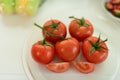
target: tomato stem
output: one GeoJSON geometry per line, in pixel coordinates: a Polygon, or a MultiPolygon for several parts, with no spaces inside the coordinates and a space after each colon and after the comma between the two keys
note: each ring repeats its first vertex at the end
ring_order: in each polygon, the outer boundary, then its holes
{"type": "Polygon", "coordinates": [[[46,38],[47,34],[51,36],[53,36],[53,34],[43,29],[45,29],[45,28],[40,26],[36,23],[34,23],[34,25],[43,30],[44,30],[44,37],[43,35],[44,39],[41,41],[39,41],[39,43],[45,46],[52,46],[53,48],[53,45],[46,41],[46,38]]]}
{"type": "Polygon", "coordinates": [[[76,20],[80,20],[80,19],[73,16],[68,17],[71,18],[72,18],[76,20]]]}
{"type": "Polygon", "coordinates": [[[60,23],[61,22],[56,23],[52,20],[51,19],[52,23],[53,24],[46,26],[41,27],[43,26],[41,26],[36,23],[34,23],[34,25],[41,29],[49,35],[51,37],[56,36],[58,35],[54,35],[53,32],[55,29],[58,30],[59,30],[58,26],[60,23]],[[46,28],[49,27],[51,28],[51,32],[46,31],[45,28],[46,28]]]}
{"type": "Polygon", "coordinates": [[[85,24],[85,20],[83,16],[81,19],[80,19],[73,16],[68,17],[71,18],[75,19],[80,26],[81,28],[81,26],[88,27],[89,26],[86,22],[85,24]]]}
{"type": "Polygon", "coordinates": [[[80,21],[80,25],[83,26],[88,27],[89,25],[85,23],[85,20],[83,16],[80,21]]]}
{"type": "Polygon", "coordinates": [[[43,30],[44,30],[44,27],[41,26],[36,23],[34,23],[34,25],[43,30]]]}
{"type": "Polygon", "coordinates": [[[45,32],[43,41],[43,45],[46,44],[46,36],[47,32],[45,32]]]}
{"type": "Polygon", "coordinates": [[[49,46],[53,47],[53,45],[46,41],[46,38],[47,32],[46,30],[44,37],[45,38],[41,41],[39,41],[41,45],[42,44],[44,47],[49,46]]]}

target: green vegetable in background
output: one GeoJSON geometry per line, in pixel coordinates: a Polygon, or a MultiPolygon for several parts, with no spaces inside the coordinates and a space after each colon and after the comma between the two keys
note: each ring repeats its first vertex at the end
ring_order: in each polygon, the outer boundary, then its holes
{"type": "Polygon", "coordinates": [[[10,15],[8,14],[13,14],[14,12],[15,3],[14,5],[15,0],[0,0],[0,13],[6,14],[10,15]]]}
{"type": "Polygon", "coordinates": [[[33,16],[37,11],[40,4],[42,4],[43,0],[16,0],[15,2],[16,6],[15,7],[16,13],[21,14],[19,15],[24,15],[33,16]]]}

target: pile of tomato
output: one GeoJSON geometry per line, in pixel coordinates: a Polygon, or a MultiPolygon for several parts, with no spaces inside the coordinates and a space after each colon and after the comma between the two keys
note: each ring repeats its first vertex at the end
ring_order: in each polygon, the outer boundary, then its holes
{"type": "Polygon", "coordinates": [[[111,13],[115,16],[119,18],[120,18],[120,0],[107,0],[109,1],[105,2],[105,8],[111,13]]]}
{"type": "Polygon", "coordinates": [[[77,71],[84,73],[89,73],[94,71],[95,65],[96,64],[101,63],[107,58],[108,54],[108,48],[105,42],[107,41],[107,39],[103,40],[99,37],[92,36],[94,31],[94,29],[92,23],[88,20],[84,18],[80,18],[80,19],[73,16],[69,17],[69,18],[73,19],[70,23],[68,29],[69,27],[69,32],[71,36],[72,37],[66,38],[67,32],[67,28],[64,23],[58,20],[53,19],[46,22],[45,22],[43,26],[41,26],[35,23],[35,25],[41,29],[44,39],[35,43],[32,47],[31,49],[31,53],[32,57],[38,64],[41,64],[45,65],[48,70],[59,73],[64,72],[68,70],[70,66],[70,64],[74,66],[77,71]],[[81,50],[82,50],[82,53],[87,61],[85,62],[80,61],[76,61],[77,56],[79,55],[81,50]],[[55,63],[50,63],[55,60],[55,56],[58,56],[59,59],[63,61],[55,63]]]}

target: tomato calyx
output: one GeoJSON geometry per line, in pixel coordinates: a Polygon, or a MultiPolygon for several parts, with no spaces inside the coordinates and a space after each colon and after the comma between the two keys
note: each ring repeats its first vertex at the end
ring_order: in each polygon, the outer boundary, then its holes
{"type": "Polygon", "coordinates": [[[44,39],[42,41],[38,41],[38,43],[42,44],[44,47],[49,46],[53,47],[53,45],[46,41],[46,35],[47,33],[45,31],[44,39]]]}
{"type": "Polygon", "coordinates": [[[54,30],[56,30],[54,29],[59,30],[58,26],[60,23],[61,22],[55,23],[52,19],[52,24],[44,27],[46,28],[47,27],[51,27],[52,31],[51,32],[52,34],[54,30]]]}
{"type": "Polygon", "coordinates": [[[43,26],[43,27],[39,25],[36,23],[34,23],[34,25],[45,31],[45,27],[46,28],[50,27],[52,29],[51,32],[47,32],[48,35],[51,36],[55,36],[53,35],[52,34],[55,29],[58,30],[59,30],[58,26],[60,23],[61,22],[56,23],[52,20],[51,19],[52,23],[52,24],[47,26],[43,26]]]}
{"type": "Polygon", "coordinates": [[[43,26],[43,27],[39,25],[36,23],[34,23],[34,25],[41,29],[45,32],[48,34],[46,35],[49,35],[51,37],[61,37],[59,38],[64,39],[64,37],[59,35],[53,34],[54,29],[55,30],[59,30],[58,26],[60,23],[61,22],[55,23],[52,19],[52,24],[47,26],[43,26]],[[45,28],[46,28],[49,27],[52,29],[51,32],[46,31],[45,28]]]}
{"type": "Polygon", "coordinates": [[[52,29],[51,34],[55,29],[59,30],[58,26],[60,23],[61,22],[56,23],[52,20],[51,19],[52,23],[52,24],[47,26],[43,26],[43,27],[39,25],[36,23],[33,24],[43,30],[48,27],[50,27],[52,29]]]}
{"type": "Polygon", "coordinates": [[[49,46],[53,47],[53,45],[48,42],[43,40],[44,41],[38,41],[38,43],[42,44],[44,47],[49,46]]]}
{"type": "Polygon", "coordinates": [[[85,24],[85,20],[83,16],[81,19],[80,19],[73,16],[68,17],[71,18],[72,18],[76,20],[80,28],[81,26],[84,27],[82,26],[86,27],[90,27],[89,26],[86,22],[85,24]]]}
{"type": "Polygon", "coordinates": [[[96,43],[93,43],[90,39],[89,42],[90,43],[92,47],[90,51],[90,54],[93,54],[95,51],[100,50],[102,49],[100,48],[104,49],[108,49],[100,45],[100,44],[105,42],[109,39],[106,39],[102,41],[100,41],[100,36],[99,34],[98,41],[97,39],[96,43]]]}

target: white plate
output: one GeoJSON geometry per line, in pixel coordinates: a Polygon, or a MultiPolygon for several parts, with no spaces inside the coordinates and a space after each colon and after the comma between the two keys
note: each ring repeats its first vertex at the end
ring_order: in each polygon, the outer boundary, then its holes
{"type": "MultiPolygon", "coordinates": [[[[118,28],[117,23],[114,22],[105,17],[104,14],[95,12],[94,11],[96,8],[86,6],[84,6],[90,4],[89,0],[81,0],[74,1],[75,5],[74,5],[72,1],[66,0],[63,5],[66,3],[66,6],[65,5],[63,10],[59,5],[64,2],[60,1],[52,0],[53,2],[52,6],[48,8],[47,9],[47,5],[51,3],[50,1],[46,2],[46,3],[41,10],[45,9],[44,10],[46,11],[41,12],[37,12],[40,14],[36,16],[37,22],[42,25],[43,23],[49,19],[53,18],[61,20],[63,22],[68,26],[70,21],[72,20],[68,19],[69,16],[73,15],[77,17],[84,17],[92,22],[95,30],[94,32],[94,36],[98,36],[100,34],[103,39],[108,38],[108,40],[107,44],[109,48],[109,55],[106,61],[100,64],[96,65],[95,71],[93,73],[89,74],[84,74],[80,73],[75,70],[71,68],[67,72],[58,74],[59,73],[54,73],[49,71],[42,65],[37,64],[32,58],[31,55],[31,48],[34,43],[40,40],[42,40],[42,37],[41,30],[35,27],[33,29],[29,37],[27,37],[27,40],[26,40],[23,52],[22,60],[24,69],[27,75],[30,80],[79,80],[77,79],[84,80],[114,80],[116,76],[119,65],[118,50],[119,50],[118,46],[118,42],[120,39],[115,36],[119,33],[117,32],[118,28]],[[56,12],[52,12],[51,9],[56,10],[56,12]],[[71,7],[73,5],[76,7],[71,7]],[[69,3],[68,5],[67,3],[68,1],[69,3]],[[81,5],[81,7],[78,6],[81,5]],[[54,3],[54,7],[53,5],[54,3]],[[91,12],[88,12],[89,11],[91,12]],[[115,40],[116,39],[118,40],[115,40]]],[[[96,7],[100,4],[98,4],[96,3],[94,6],[96,5],[96,7]]],[[[66,36],[69,37],[69,34],[66,36]]],[[[93,4],[91,2],[91,4],[92,6],[93,4]]],[[[93,2],[94,4],[95,2],[95,1],[93,2]]],[[[97,2],[99,3],[98,0],[97,2]]]]}
{"type": "Polygon", "coordinates": [[[105,2],[111,1],[109,0],[102,0],[102,7],[105,13],[109,16],[115,20],[120,21],[120,18],[119,18],[115,16],[111,13],[105,8],[105,2]]]}

